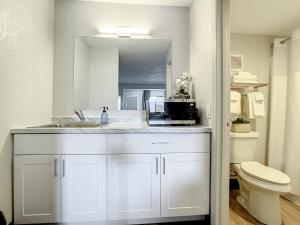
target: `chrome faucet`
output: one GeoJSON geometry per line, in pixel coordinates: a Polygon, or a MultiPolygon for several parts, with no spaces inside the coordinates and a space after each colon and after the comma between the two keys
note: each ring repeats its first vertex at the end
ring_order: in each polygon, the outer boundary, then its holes
{"type": "Polygon", "coordinates": [[[76,110],[74,111],[76,115],[77,115],[80,120],[80,121],[84,121],[85,119],[85,117],[82,111],[83,110],[76,110]]]}

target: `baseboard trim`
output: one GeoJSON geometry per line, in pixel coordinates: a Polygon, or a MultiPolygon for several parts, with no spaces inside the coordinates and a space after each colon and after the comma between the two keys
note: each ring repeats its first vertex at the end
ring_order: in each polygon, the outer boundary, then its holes
{"type": "Polygon", "coordinates": [[[281,196],[292,202],[300,207],[300,196],[295,195],[291,193],[286,194],[281,196]]]}

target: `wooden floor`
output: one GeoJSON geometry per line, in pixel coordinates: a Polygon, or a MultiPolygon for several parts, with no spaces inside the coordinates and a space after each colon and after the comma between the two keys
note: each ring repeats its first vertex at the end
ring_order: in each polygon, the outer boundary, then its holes
{"type": "MultiPolygon", "coordinates": [[[[261,223],[248,214],[248,212],[241,206],[239,204],[236,200],[236,197],[239,195],[238,191],[231,191],[230,194],[230,198],[229,202],[230,207],[229,214],[230,222],[229,220],[229,225],[262,225],[262,223],[261,223]]],[[[300,206],[298,206],[287,200],[283,198],[281,198],[281,207],[282,213],[283,225],[300,225],[300,206]]],[[[164,224],[167,225],[205,225],[209,224],[209,222],[199,221],[196,221],[192,222],[170,223],[164,224]]],[[[147,224],[150,225],[162,225],[160,224],[147,224]]]]}
{"type": "Polygon", "coordinates": [[[152,224],[143,224],[146,225],[208,225],[210,224],[209,221],[191,221],[189,222],[178,222],[168,223],[152,224]]]}
{"type": "MultiPolygon", "coordinates": [[[[259,222],[251,216],[248,213],[236,200],[236,196],[238,195],[238,191],[231,191],[230,194],[230,212],[229,210],[230,224],[228,225],[261,225],[263,224],[259,222]]],[[[283,198],[281,198],[281,207],[282,213],[283,225],[300,225],[300,206],[298,206],[287,200],[283,198]]]]}

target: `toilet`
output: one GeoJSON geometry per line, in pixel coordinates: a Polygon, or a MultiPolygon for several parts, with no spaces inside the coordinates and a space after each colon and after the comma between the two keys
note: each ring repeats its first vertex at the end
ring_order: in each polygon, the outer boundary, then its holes
{"type": "Polygon", "coordinates": [[[291,191],[291,180],[288,175],[280,171],[264,165],[258,162],[254,161],[254,158],[257,147],[257,141],[260,135],[256,132],[244,133],[234,133],[232,131],[230,135],[231,139],[231,154],[230,158],[232,167],[237,176],[240,194],[237,198],[239,204],[248,211],[248,213],[262,223],[270,225],[282,225],[280,204],[279,199],[280,195],[291,191]]]}

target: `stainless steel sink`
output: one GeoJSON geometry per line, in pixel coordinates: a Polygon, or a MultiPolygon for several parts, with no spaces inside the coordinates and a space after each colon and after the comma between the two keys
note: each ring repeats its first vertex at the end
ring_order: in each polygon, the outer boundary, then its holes
{"type": "Polygon", "coordinates": [[[60,123],[48,124],[33,126],[27,128],[101,128],[107,125],[108,124],[104,124],[89,122],[72,122],[70,123],[60,123]]]}

